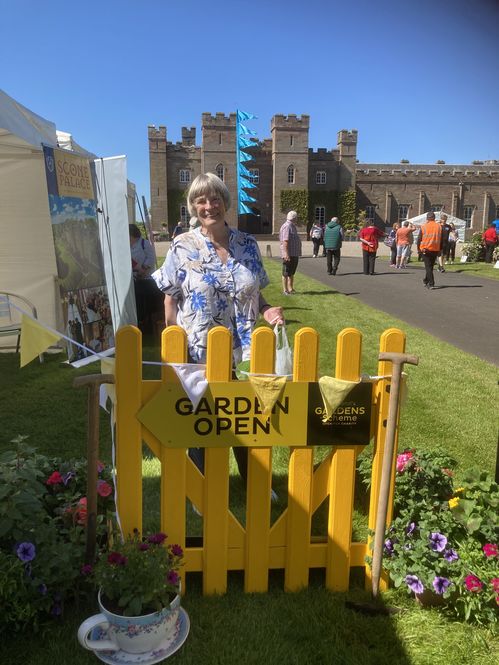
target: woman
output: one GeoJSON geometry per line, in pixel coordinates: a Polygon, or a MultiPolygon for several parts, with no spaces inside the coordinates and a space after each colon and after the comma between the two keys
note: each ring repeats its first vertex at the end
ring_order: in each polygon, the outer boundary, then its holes
{"type": "Polygon", "coordinates": [[[457,242],[459,242],[459,235],[453,223],[449,224],[451,230],[450,230],[449,234],[447,250],[445,258],[446,262],[453,264],[455,260],[455,256],[456,246],[457,242]]]}
{"type": "Polygon", "coordinates": [[[367,221],[366,226],[359,231],[358,238],[362,244],[363,264],[363,274],[368,275],[374,275],[376,255],[379,244],[379,239],[384,237],[387,235],[376,227],[373,221],[367,221]]]}
{"type": "MultiPolygon", "coordinates": [[[[152,275],[158,286],[165,295],[165,321],[167,326],[177,324],[186,330],[189,356],[192,361],[198,363],[206,363],[207,339],[209,330],[218,325],[226,326],[233,334],[233,360],[236,365],[242,360],[249,360],[251,335],[259,314],[270,324],[284,323],[282,308],[270,306],[259,292],[270,282],[261,262],[260,252],[256,240],[250,235],[228,226],[225,220],[225,215],[230,206],[230,196],[227,187],[215,174],[200,174],[192,183],[187,194],[187,201],[190,214],[198,219],[201,226],[179,236],[172,243],[163,266],[152,275]]],[[[234,451],[242,478],[246,480],[247,449],[238,447],[234,451]]],[[[204,449],[190,449],[189,454],[200,470],[204,469],[204,449]]]]}
{"type": "Polygon", "coordinates": [[[310,230],[310,237],[312,241],[313,245],[313,258],[317,257],[320,249],[323,238],[323,230],[321,226],[318,222],[314,222],[310,230]]]}
{"type": "Polygon", "coordinates": [[[400,225],[397,221],[393,226],[388,236],[385,241],[385,243],[390,249],[391,254],[390,257],[390,267],[396,267],[397,251],[396,235],[397,231],[400,227],[400,225]]]}
{"type": "Polygon", "coordinates": [[[151,276],[156,266],[156,262],[154,250],[151,244],[147,239],[143,238],[139,229],[135,224],[129,224],[129,235],[132,266],[138,325],[143,333],[153,333],[154,315],[161,311],[163,304],[163,297],[151,276]]]}

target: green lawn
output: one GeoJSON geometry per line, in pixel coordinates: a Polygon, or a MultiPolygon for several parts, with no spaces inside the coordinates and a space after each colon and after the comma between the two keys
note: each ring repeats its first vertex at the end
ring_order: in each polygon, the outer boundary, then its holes
{"type": "MultiPolygon", "coordinates": [[[[360,614],[345,607],[345,599],[367,600],[357,570],[352,575],[352,590],[346,595],[325,592],[322,572],[312,572],[310,588],[298,594],[284,594],[281,573],[271,575],[269,594],[244,595],[241,575],[229,575],[229,592],[223,597],[202,597],[199,575],[189,578],[189,591],[183,602],[191,618],[191,633],[185,645],[173,659],[173,663],[219,665],[238,663],[316,663],[348,665],[356,663],[433,665],[468,664],[493,665],[499,661],[499,637],[487,629],[467,626],[435,610],[422,610],[404,595],[390,590],[383,602],[403,608],[394,616],[360,614]]],[[[320,332],[320,374],[333,374],[337,332],[351,325],[363,333],[363,372],[375,373],[379,335],[388,327],[399,327],[407,334],[407,351],[421,356],[419,367],[408,367],[409,397],[402,414],[400,446],[430,449],[441,444],[460,462],[460,473],[474,465],[493,472],[497,439],[497,368],[452,347],[415,328],[338,293],[311,279],[298,275],[296,281],[297,295],[288,298],[281,294],[279,262],[266,261],[272,284],[264,292],[270,303],[284,305],[291,339],[298,328],[308,324],[320,332]]],[[[42,366],[36,361],[19,371],[17,357],[0,353],[0,388],[3,430],[0,444],[3,449],[16,434],[28,434],[30,443],[37,446],[40,452],[70,457],[85,455],[86,394],[71,387],[74,376],[99,371],[93,364],[78,371],[60,364],[60,357],[52,356],[42,366]]],[[[64,624],[52,626],[43,637],[26,635],[0,645],[0,663],[38,665],[97,663],[96,657],[80,648],[74,635],[81,619],[97,611],[95,603],[87,607],[69,608],[64,624]]],[[[145,453],[143,466],[145,478],[145,529],[158,524],[159,464],[145,453]]],[[[286,504],[285,450],[275,454],[275,487],[281,497],[273,510],[276,515],[286,504]]],[[[238,516],[243,514],[244,491],[234,468],[231,483],[231,505],[238,516]]],[[[110,433],[107,415],[101,414],[101,457],[110,461],[110,433]]],[[[357,535],[365,528],[364,500],[359,496],[354,529],[357,535]]],[[[189,533],[201,533],[201,520],[188,510],[189,533]]],[[[158,351],[146,339],[145,359],[158,359],[158,351]]],[[[156,368],[148,368],[147,375],[153,378],[156,368]]],[[[314,523],[314,530],[320,526],[321,516],[314,523]]]]}

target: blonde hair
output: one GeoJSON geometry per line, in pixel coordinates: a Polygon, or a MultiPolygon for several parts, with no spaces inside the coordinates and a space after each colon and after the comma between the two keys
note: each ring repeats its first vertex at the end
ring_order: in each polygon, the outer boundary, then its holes
{"type": "Polygon", "coordinates": [[[189,212],[192,217],[196,217],[196,211],[194,206],[194,202],[198,197],[210,195],[219,196],[223,200],[226,211],[230,208],[230,194],[228,189],[221,179],[215,174],[209,172],[196,177],[189,188],[187,195],[187,204],[189,212]]]}

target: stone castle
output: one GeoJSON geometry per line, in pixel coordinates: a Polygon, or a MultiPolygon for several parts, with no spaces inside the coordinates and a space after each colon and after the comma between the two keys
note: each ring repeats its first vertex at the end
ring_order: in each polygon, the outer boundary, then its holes
{"type": "Polygon", "coordinates": [[[340,130],[337,134],[337,147],[330,150],[323,148],[316,150],[309,148],[310,117],[306,115],[274,115],[271,121],[271,137],[255,143],[255,147],[248,149],[256,159],[245,163],[257,188],[247,191],[258,201],[252,204],[253,215],[237,216],[236,129],[236,115],[202,113],[201,145],[196,145],[196,128],[182,127],[181,142],[168,142],[166,126],[148,126],[152,222],[154,230],[161,231],[165,224],[171,230],[179,220],[185,222],[189,219],[184,192],[199,173],[214,172],[222,178],[230,191],[232,205],[227,214],[228,223],[256,234],[277,234],[285,215],[281,201],[283,190],[303,191],[308,198],[308,221],[327,221],[338,212],[335,195],[350,191],[355,193],[357,208],[366,212],[366,217],[382,227],[431,210],[443,210],[465,220],[469,234],[483,229],[488,222],[499,217],[499,160],[477,161],[467,165],[450,165],[441,160],[434,164],[412,164],[405,160],[395,164],[359,163],[357,159],[358,130],[340,130]]]}

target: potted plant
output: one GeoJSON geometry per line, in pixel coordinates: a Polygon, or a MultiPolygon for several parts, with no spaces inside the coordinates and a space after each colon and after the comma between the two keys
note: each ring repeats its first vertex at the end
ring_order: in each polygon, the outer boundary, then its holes
{"type": "MultiPolygon", "coordinates": [[[[480,623],[499,621],[499,488],[486,472],[471,471],[464,475],[461,486],[454,490],[453,483],[455,461],[440,450],[427,452],[406,450],[397,456],[394,502],[394,519],[385,536],[383,564],[395,586],[404,588],[424,605],[448,605],[462,618],[480,623]]],[[[366,477],[367,459],[359,467],[359,471],[366,477]]]]}
{"type": "Polygon", "coordinates": [[[92,576],[99,588],[98,601],[101,613],[83,621],[78,632],[78,639],[85,648],[97,651],[106,650],[116,651],[121,650],[127,653],[143,653],[156,650],[178,630],[180,599],[180,579],[179,570],[182,563],[183,552],[179,545],[166,545],[166,534],[157,533],[141,538],[136,532],[133,537],[115,544],[111,550],[100,557],[92,571],[89,566],[85,572],[92,576]]]}

